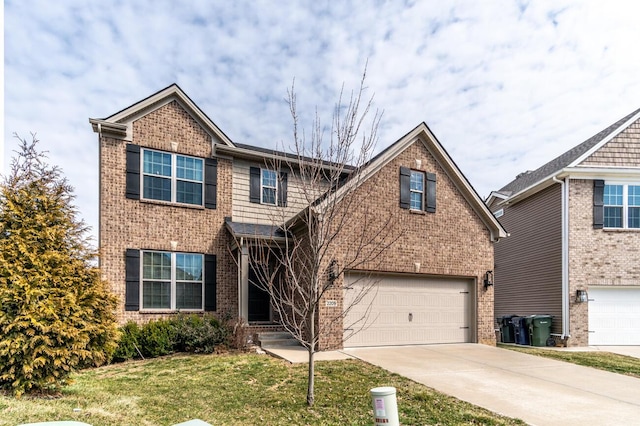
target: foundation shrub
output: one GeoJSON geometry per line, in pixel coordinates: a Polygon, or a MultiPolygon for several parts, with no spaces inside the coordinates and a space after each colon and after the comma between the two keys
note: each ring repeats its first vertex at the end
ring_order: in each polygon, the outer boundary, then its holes
{"type": "Polygon", "coordinates": [[[226,327],[221,324],[215,317],[208,315],[203,316],[193,315],[180,315],[172,321],[175,329],[174,349],[180,352],[203,353],[213,353],[216,347],[225,343],[229,334],[226,327]]]}

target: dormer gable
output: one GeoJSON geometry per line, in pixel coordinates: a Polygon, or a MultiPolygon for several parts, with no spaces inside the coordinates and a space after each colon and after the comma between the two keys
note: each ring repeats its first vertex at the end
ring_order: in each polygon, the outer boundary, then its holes
{"type": "Polygon", "coordinates": [[[127,141],[132,141],[133,134],[132,123],[142,117],[174,101],[193,118],[211,138],[212,144],[220,144],[233,147],[233,143],[223,131],[194,103],[178,85],[174,83],[150,96],[106,118],[98,119],[89,119],[95,132],[127,141]]]}

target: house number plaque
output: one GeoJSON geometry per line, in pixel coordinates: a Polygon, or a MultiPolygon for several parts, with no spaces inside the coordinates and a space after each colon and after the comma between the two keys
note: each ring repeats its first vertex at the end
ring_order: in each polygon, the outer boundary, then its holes
{"type": "Polygon", "coordinates": [[[325,306],[328,307],[337,307],[338,305],[337,301],[335,300],[326,300],[325,302],[325,306]]]}

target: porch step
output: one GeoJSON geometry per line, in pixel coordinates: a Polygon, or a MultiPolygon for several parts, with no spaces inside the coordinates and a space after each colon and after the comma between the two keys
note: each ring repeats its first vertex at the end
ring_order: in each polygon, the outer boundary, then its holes
{"type": "Polygon", "coordinates": [[[271,348],[285,346],[301,346],[299,342],[293,338],[291,334],[287,332],[263,332],[258,334],[258,338],[261,348],[271,348]]]}

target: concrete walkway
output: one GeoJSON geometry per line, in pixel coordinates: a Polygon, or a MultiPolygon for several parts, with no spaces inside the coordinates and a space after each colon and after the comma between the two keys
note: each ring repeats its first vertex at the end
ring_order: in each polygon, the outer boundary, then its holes
{"type": "MultiPolygon", "coordinates": [[[[283,359],[291,363],[304,363],[308,362],[308,350],[300,346],[280,346],[282,347],[264,348],[262,350],[273,356],[283,359]]],[[[326,351],[322,352],[317,352],[314,356],[315,361],[326,361],[343,360],[353,358],[352,356],[340,351],[326,351]]]]}
{"type": "MultiPolygon", "coordinates": [[[[460,399],[504,415],[521,419],[532,425],[630,425],[640,423],[640,379],[485,345],[471,344],[438,345],[347,349],[343,352],[460,399]]],[[[385,385],[383,383],[372,383],[372,387],[385,385]]]]}

